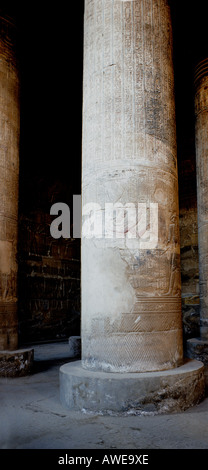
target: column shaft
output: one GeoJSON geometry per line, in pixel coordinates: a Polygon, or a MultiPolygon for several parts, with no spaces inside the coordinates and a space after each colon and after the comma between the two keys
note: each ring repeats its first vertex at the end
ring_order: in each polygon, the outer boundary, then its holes
{"type": "Polygon", "coordinates": [[[16,31],[15,27],[9,19],[0,17],[0,350],[16,349],[18,344],[17,313],[17,237],[18,211],[18,185],[19,163],[19,79],[17,62],[16,57],[16,31]]]}
{"type": "Polygon", "coordinates": [[[82,364],[84,368],[116,372],[133,372],[163,370],[175,367],[181,363],[183,355],[182,340],[178,190],[175,117],[174,79],[172,55],[172,33],[169,6],[166,0],[137,0],[124,2],[119,0],[86,0],[84,32],[83,142],[82,187],[83,222],[86,222],[87,204],[95,204],[97,220],[102,221],[102,232],[91,238],[82,235],[82,364]],[[110,228],[106,205],[119,203],[121,207],[116,224],[110,228]]]}
{"type": "Polygon", "coordinates": [[[200,295],[200,327],[201,339],[208,339],[208,242],[208,160],[208,59],[205,59],[196,66],[195,79],[195,135],[196,157],[197,183],[197,199],[198,221],[198,235],[199,257],[199,273],[200,295]]]}

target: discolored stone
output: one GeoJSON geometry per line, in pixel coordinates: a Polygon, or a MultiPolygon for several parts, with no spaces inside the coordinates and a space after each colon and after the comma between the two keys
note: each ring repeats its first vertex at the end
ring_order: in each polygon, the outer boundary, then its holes
{"type": "Polygon", "coordinates": [[[180,367],[167,371],[143,373],[116,373],[95,372],[83,369],[79,360],[75,362],[63,365],[60,369],[60,399],[63,406],[69,409],[87,411],[99,412],[103,414],[122,413],[130,413],[134,414],[139,413],[150,412],[156,414],[161,413],[180,412],[200,402],[204,396],[204,382],[203,365],[200,361],[188,360],[180,367]]]}

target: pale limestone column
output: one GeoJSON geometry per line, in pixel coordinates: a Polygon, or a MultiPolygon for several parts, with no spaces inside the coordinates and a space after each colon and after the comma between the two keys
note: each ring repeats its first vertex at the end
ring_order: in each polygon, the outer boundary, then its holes
{"type": "MultiPolygon", "coordinates": [[[[87,220],[87,204],[95,204],[97,219],[102,218],[102,237],[86,238],[82,233],[82,368],[115,372],[135,372],[164,370],[173,368],[181,364],[183,358],[182,335],[178,191],[176,148],[174,81],[172,54],[172,32],[169,6],[167,0],[136,0],[132,1],[110,0],[85,0],[84,42],[83,129],[82,195],[83,227],[87,220]],[[106,203],[132,204],[128,207],[139,208],[137,216],[137,238],[131,238],[127,229],[119,239],[110,231],[106,203]],[[147,223],[144,228],[143,208],[147,206],[147,223]],[[149,226],[154,236],[148,235],[149,226]]],[[[129,231],[134,234],[134,227],[129,231]]]]}
{"type": "Polygon", "coordinates": [[[208,340],[208,58],[206,58],[197,65],[195,73],[195,137],[196,157],[197,179],[197,199],[198,221],[198,235],[199,257],[199,273],[200,295],[200,329],[201,339],[208,340]]]}
{"type": "Polygon", "coordinates": [[[20,128],[19,109],[19,77],[16,56],[16,29],[12,22],[9,18],[0,17],[0,350],[9,350],[16,349],[18,344],[17,311],[17,235],[18,213],[18,186],[19,164],[19,132],[20,128]]]}

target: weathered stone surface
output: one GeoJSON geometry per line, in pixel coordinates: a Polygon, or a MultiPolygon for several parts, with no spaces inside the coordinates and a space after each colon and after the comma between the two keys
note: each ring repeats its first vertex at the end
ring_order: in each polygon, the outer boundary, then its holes
{"type": "Polygon", "coordinates": [[[155,204],[158,208],[158,244],[148,245],[149,236],[138,215],[137,227],[140,233],[136,240],[129,239],[128,227],[123,238],[113,232],[107,237],[89,239],[82,237],[82,359],[83,367],[96,370],[132,372],[168,369],[179,365],[183,358],[181,308],[180,255],[179,237],[175,115],[174,81],[172,57],[172,35],[170,13],[166,0],[131,2],[94,1],[85,2],[84,87],[83,124],[82,202],[84,208],[89,202],[98,204],[97,214],[103,215],[106,203],[133,204],[136,208],[139,202],[147,205],[148,218],[151,214],[150,205],[155,204]],[[145,237],[148,244],[143,245],[145,237]]]}
{"type": "Polygon", "coordinates": [[[203,365],[200,361],[188,360],[183,366],[167,371],[143,373],[116,373],[95,372],[83,369],[79,360],[75,362],[63,365],[60,369],[60,398],[62,405],[70,409],[93,411],[104,413],[123,413],[128,412],[137,413],[141,412],[162,413],[178,412],[183,411],[189,407],[200,402],[204,396],[204,382],[203,365]]]}
{"type": "Polygon", "coordinates": [[[34,357],[34,349],[21,349],[14,351],[0,351],[0,377],[19,377],[27,375],[32,372],[34,357]]]}
{"type": "Polygon", "coordinates": [[[18,344],[17,313],[17,231],[18,207],[18,187],[19,165],[19,130],[20,126],[19,107],[19,76],[16,52],[16,29],[11,20],[0,16],[0,33],[1,37],[0,46],[0,201],[1,205],[0,210],[0,349],[15,349],[18,344]]]}

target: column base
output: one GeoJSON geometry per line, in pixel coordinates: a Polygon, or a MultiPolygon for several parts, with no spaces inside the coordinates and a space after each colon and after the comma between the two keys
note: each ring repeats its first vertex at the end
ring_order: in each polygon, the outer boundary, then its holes
{"type": "Polygon", "coordinates": [[[76,411],[86,411],[104,414],[120,413],[137,414],[150,412],[156,414],[162,413],[179,412],[199,403],[204,397],[204,367],[201,362],[194,360],[187,360],[181,367],[166,371],[134,373],[110,373],[90,371],[82,368],[81,361],[66,364],[60,367],[60,398],[62,405],[66,408],[76,411]]]}
{"type": "Polygon", "coordinates": [[[208,339],[194,338],[188,339],[186,345],[187,355],[190,359],[191,358],[201,361],[204,365],[204,375],[205,379],[206,395],[208,395],[208,339]]]}
{"type": "Polygon", "coordinates": [[[34,358],[34,349],[18,349],[20,350],[8,351],[0,351],[0,377],[19,377],[27,375],[31,372],[33,364],[34,358]]]}

